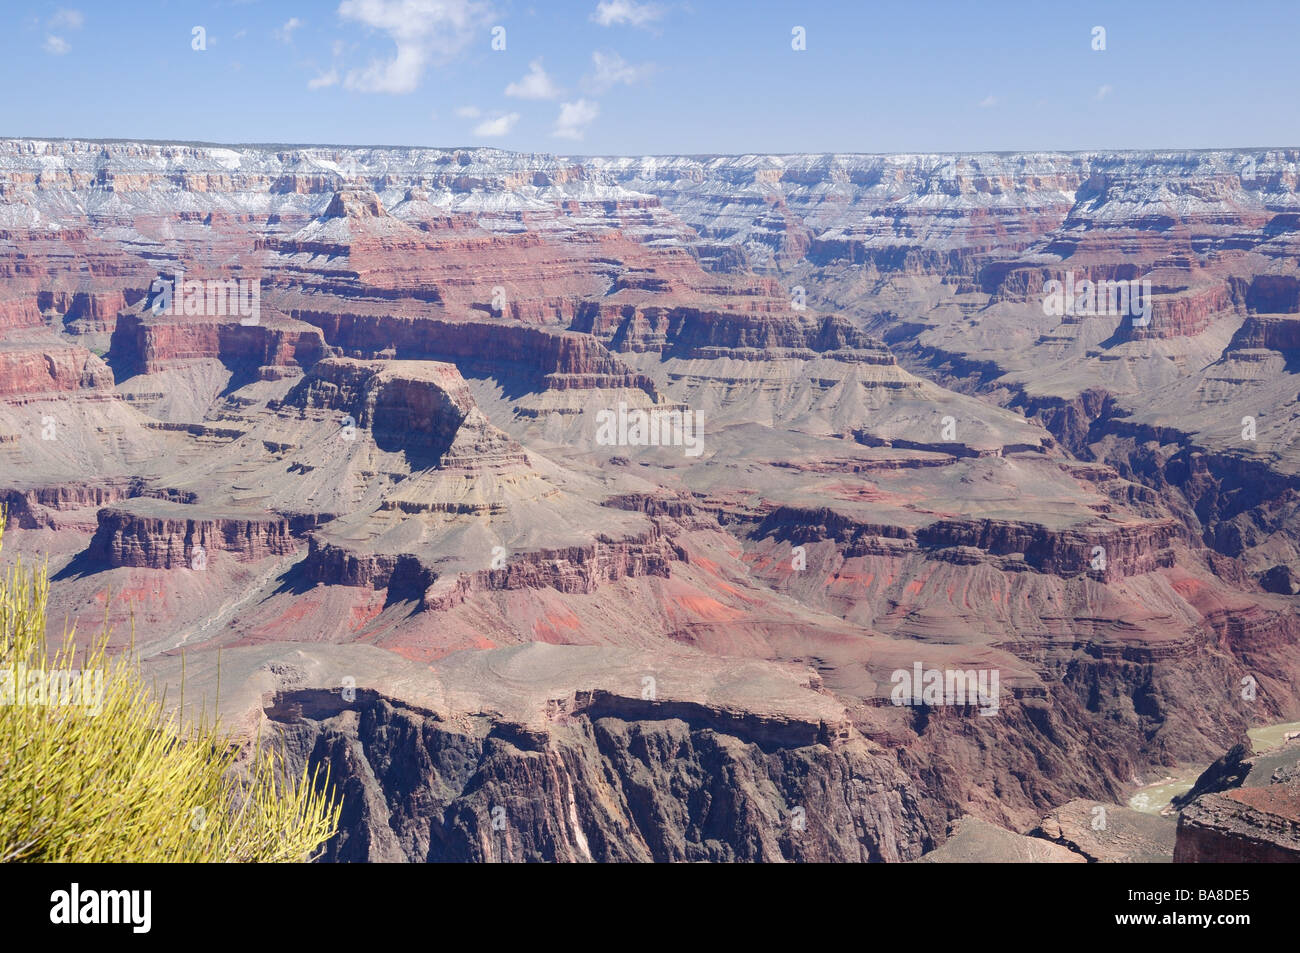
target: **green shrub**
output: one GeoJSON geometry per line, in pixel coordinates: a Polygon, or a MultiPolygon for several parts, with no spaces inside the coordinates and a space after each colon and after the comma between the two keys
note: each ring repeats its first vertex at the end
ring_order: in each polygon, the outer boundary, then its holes
{"type": "MultiPolygon", "coordinates": [[[[234,745],[213,722],[189,723],[165,714],[163,701],[153,697],[131,652],[109,656],[107,628],[79,650],[67,631],[58,650],[51,652],[46,641],[47,569],[26,565],[20,558],[0,574],[0,861],[143,862],[295,862],[309,860],[337,829],[340,806],[330,793],[328,774],[290,776],[282,750],[256,742],[234,745]]],[[[0,511],[0,547],[3,542],[4,514],[0,511]]]]}

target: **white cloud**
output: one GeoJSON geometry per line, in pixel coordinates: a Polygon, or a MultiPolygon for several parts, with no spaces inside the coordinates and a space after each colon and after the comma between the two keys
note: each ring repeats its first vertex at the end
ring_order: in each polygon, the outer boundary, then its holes
{"type": "Polygon", "coordinates": [[[416,89],[425,71],[431,64],[451,60],[469,45],[481,29],[488,25],[493,15],[489,4],[477,0],[343,0],[338,9],[340,17],[386,33],[396,46],[392,59],[374,59],[363,70],[349,70],[344,83],[349,88],[367,92],[410,93],[416,89]]]}
{"type": "Polygon", "coordinates": [[[340,80],[339,72],[335,69],[331,69],[327,72],[321,73],[307,83],[308,88],[313,90],[323,88],[330,87],[338,84],[340,80]]]}
{"type": "Polygon", "coordinates": [[[998,101],[991,93],[978,103],[979,108],[988,108],[997,105],[998,101]]]}
{"type": "Polygon", "coordinates": [[[592,53],[593,73],[583,79],[584,85],[593,92],[600,93],[620,83],[632,85],[645,79],[655,70],[654,64],[648,63],[637,65],[628,64],[617,52],[597,52],[592,53]]]}
{"type": "Polygon", "coordinates": [[[597,118],[599,112],[597,103],[582,98],[575,102],[561,104],[560,112],[553,135],[557,137],[579,140],[583,138],[586,127],[597,118]]]}
{"type": "Polygon", "coordinates": [[[58,9],[48,23],[51,29],[80,29],[84,24],[84,16],[81,11],[73,9],[58,9]]]}
{"type": "Polygon", "coordinates": [[[535,59],[529,65],[529,72],[517,82],[512,82],[505,88],[505,95],[529,100],[546,100],[558,98],[562,92],[543,69],[541,59],[535,59]]]}
{"type": "Polygon", "coordinates": [[[662,17],[665,12],[664,8],[654,3],[641,3],[636,0],[600,0],[590,19],[602,26],[610,26],[622,24],[643,27],[662,17]]]}
{"type": "Polygon", "coordinates": [[[479,123],[473,130],[475,135],[482,137],[503,136],[511,131],[520,118],[520,113],[509,113],[479,123]]]}
{"type": "Polygon", "coordinates": [[[1107,84],[1099,87],[1095,96],[1096,100],[1100,101],[1113,92],[1113,87],[1107,84]]]}
{"type": "Polygon", "coordinates": [[[46,52],[57,55],[64,55],[70,51],[70,46],[62,37],[55,35],[48,35],[45,40],[43,47],[46,52]]]}
{"type": "Polygon", "coordinates": [[[292,35],[294,31],[304,25],[302,21],[296,17],[292,17],[280,27],[273,32],[276,39],[283,43],[290,43],[292,40],[292,35]]]}
{"type": "Polygon", "coordinates": [[[477,106],[469,105],[456,108],[455,114],[460,117],[470,119],[479,118],[482,114],[480,109],[477,106]]]}

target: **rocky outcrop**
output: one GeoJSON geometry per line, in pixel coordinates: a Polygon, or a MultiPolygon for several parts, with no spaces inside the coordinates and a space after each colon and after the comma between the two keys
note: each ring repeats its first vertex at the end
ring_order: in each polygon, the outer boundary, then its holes
{"type": "Polygon", "coordinates": [[[1300,493],[1300,475],[1277,470],[1266,460],[1229,452],[1218,452],[1202,449],[1186,434],[1114,418],[1094,427],[1094,439],[1104,430],[1103,459],[1128,479],[1144,483],[1160,492],[1166,505],[1178,512],[1191,533],[1198,534],[1206,545],[1227,556],[1240,556],[1244,550],[1285,525],[1293,499],[1300,493]]]}
{"type": "Polygon", "coordinates": [[[1174,802],[1181,807],[1173,859],[1177,863],[1300,863],[1300,747],[1293,743],[1273,752],[1251,755],[1246,744],[1237,745],[1202,773],[1192,790],[1174,802]]]}
{"type": "Polygon", "coordinates": [[[325,542],[311,534],[308,538],[308,553],[300,568],[303,576],[308,582],[388,590],[390,600],[410,599],[423,600],[424,594],[438,576],[414,555],[358,552],[325,542]]]}
{"type": "Polygon", "coordinates": [[[1225,794],[1211,794],[1197,799],[1180,814],[1173,861],[1177,863],[1300,863],[1300,793],[1295,786],[1276,785],[1264,788],[1239,789],[1225,794]]]}
{"type": "MultiPolygon", "coordinates": [[[[1237,282],[1239,294],[1243,297],[1246,307],[1252,312],[1263,315],[1294,314],[1300,311],[1300,279],[1293,275],[1283,274],[1266,274],[1252,277],[1248,282],[1242,281],[1237,282]]],[[[1262,344],[1256,346],[1268,346],[1262,344]]]]}
{"type": "Polygon", "coordinates": [[[60,525],[60,514],[66,511],[77,511],[92,507],[96,508],[144,494],[148,492],[142,481],[134,479],[119,479],[96,483],[62,484],[38,487],[0,489],[0,506],[6,515],[8,525],[32,529],[60,525]]]}
{"type": "Polygon", "coordinates": [[[1259,579],[1259,584],[1265,591],[1285,595],[1293,595],[1300,594],[1300,578],[1292,567],[1287,565],[1275,565],[1261,575],[1259,579]]]}
{"type": "Polygon", "coordinates": [[[918,530],[917,537],[920,544],[937,548],[970,547],[995,556],[1021,554],[1026,564],[1040,571],[1063,575],[1091,572],[1106,580],[1139,574],[1174,565],[1174,554],[1168,547],[1176,533],[1176,525],[1172,520],[1123,526],[1086,526],[1076,530],[1050,531],[1043,527],[996,520],[942,520],[918,530]]]}
{"type": "Polygon", "coordinates": [[[385,214],[381,201],[372,189],[360,188],[347,188],[336,192],[324,214],[326,218],[340,218],[349,217],[354,218],[379,217],[385,214]]]}
{"type": "Polygon", "coordinates": [[[388,590],[389,599],[414,599],[421,608],[437,611],[449,610],[479,592],[550,588],[564,593],[589,594],[601,586],[622,579],[650,576],[669,577],[671,562],[684,558],[684,554],[654,528],[642,539],[618,540],[604,539],[585,546],[531,550],[512,554],[503,567],[442,577],[415,554],[376,553],[351,548],[313,536],[309,537],[309,552],[300,569],[307,581],[388,590]]]}
{"type": "Polygon", "coordinates": [[[493,373],[537,389],[638,388],[653,396],[657,393],[649,378],[630,369],[591,336],[542,330],[521,325],[412,319],[385,315],[339,314],[295,310],[292,316],[320,328],[327,341],[351,357],[366,358],[386,353],[400,359],[431,360],[456,364],[463,372],[493,373]]]}
{"type": "Polygon", "coordinates": [[[1175,557],[1170,547],[1178,532],[1173,520],[1150,521],[1124,526],[1096,524],[1067,529],[1003,520],[939,520],[920,526],[865,523],[830,509],[813,510],[783,505],[769,513],[751,533],[754,539],[772,536],[799,544],[833,539],[845,558],[874,554],[888,555],[923,549],[933,558],[961,562],[973,560],[998,564],[998,557],[1016,557],[1017,565],[1060,576],[1090,574],[1103,581],[1141,574],[1172,565],[1175,557]]]}
{"type": "Polygon", "coordinates": [[[287,517],[273,516],[262,517],[208,514],[188,515],[185,504],[166,504],[160,501],[142,501],[129,507],[112,506],[101,509],[98,515],[98,527],[88,547],[87,555],[112,567],[125,566],[159,569],[194,568],[200,547],[205,554],[226,553],[241,561],[251,561],[273,556],[283,556],[294,552],[298,545],[287,517]]]}
{"type": "Polygon", "coordinates": [[[103,361],[84,348],[72,346],[58,347],[8,347],[0,352],[0,400],[15,400],[53,393],[84,391],[98,392],[103,395],[112,395],[113,375],[103,361]]]}
{"type": "Polygon", "coordinates": [[[1171,802],[1175,808],[1185,807],[1200,796],[1230,790],[1238,787],[1245,781],[1253,766],[1250,762],[1251,748],[1249,742],[1241,742],[1234,746],[1201,773],[1191,789],[1184,794],[1175,796],[1171,802]]]}
{"type": "Polygon", "coordinates": [[[695,710],[604,697],[574,702],[561,722],[540,730],[480,716],[466,724],[362,691],[351,705],[337,694],[283,693],[270,701],[266,713],[283,726],[292,754],[302,763],[327,765],[344,798],[340,833],[326,845],[325,861],[894,861],[914,859],[931,843],[908,778],[860,738],[829,745],[816,739],[822,728],[814,723],[806,735],[751,723],[743,716],[725,719],[695,710]]]}
{"type": "Polygon", "coordinates": [[[307,376],[292,389],[279,406],[329,410],[350,419],[353,426],[369,430],[378,446],[385,449],[399,449],[419,457],[421,465],[442,468],[476,469],[527,466],[527,457],[520,445],[490,423],[475,404],[466,383],[454,365],[427,361],[359,361],[332,357],[318,362],[307,376]]]}
{"type": "Polygon", "coordinates": [[[879,340],[871,338],[842,317],[826,316],[803,318],[798,314],[754,315],[703,311],[699,309],[681,308],[670,313],[666,339],[668,351],[672,356],[686,358],[751,355],[750,359],[770,360],[774,357],[811,357],[820,354],[847,352],[846,359],[862,363],[894,365],[894,358],[879,340]]]}
{"type": "Polygon", "coordinates": [[[82,291],[43,291],[37,295],[37,307],[43,312],[51,311],[59,315],[64,323],[83,331],[112,332],[115,326],[117,315],[141,299],[140,293],[134,289],[124,288],[118,289],[111,288],[102,290],[82,291]]]}
{"type": "Polygon", "coordinates": [[[1064,846],[1045,840],[1009,831],[971,816],[965,816],[950,824],[944,844],[918,859],[922,863],[1082,863],[1087,859],[1064,846]]]}
{"type": "Polygon", "coordinates": [[[684,552],[654,528],[642,539],[620,540],[603,539],[588,545],[521,552],[512,556],[504,567],[460,575],[426,593],[427,608],[442,610],[454,607],[476,592],[547,588],[566,593],[593,593],[599,586],[620,580],[648,576],[669,577],[672,562],[685,558],[684,552]]]}
{"type": "Polygon", "coordinates": [[[113,333],[110,356],[119,375],[155,373],[174,362],[214,358],[233,368],[255,369],[264,366],[289,366],[308,367],[328,352],[317,330],[307,326],[281,323],[244,325],[237,319],[175,319],[153,316],[146,312],[122,314],[113,333]]]}
{"type": "Polygon", "coordinates": [[[1030,834],[1065,847],[1092,863],[1169,863],[1173,856],[1176,834],[1176,823],[1173,819],[1154,814],[1146,814],[1123,806],[1076,799],[1050,812],[1030,834]]]}
{"type": "Polygon", "coordinates": [[[1300,350],[1300,315],[1254,314],[1247,317],[1231,342],[1230,348],[1234,350],[1261,349],[1289,352],[1300,350]]]}

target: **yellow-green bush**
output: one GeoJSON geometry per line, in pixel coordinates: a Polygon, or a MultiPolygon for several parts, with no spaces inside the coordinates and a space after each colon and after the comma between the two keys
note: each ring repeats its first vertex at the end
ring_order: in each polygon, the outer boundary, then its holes
{"type": "MultiPolygon", "coordinates": [[[[46,646],[47,571],[18,560],[0,573],[0,861],[142,862],[147,861],[238,861],[287,862],[308,860],[336,830],[340,806],[329,794],[328,776],[289,775],[282,753],[257,743],[236,746],[213,724],[180,723],[149,690],[131,653],[109,656],[106,630],[78,651],[69,632],[53,653],[46,646]]],[[[3,542],[4,514],[0,511],[0,546],[3,542]]]]}

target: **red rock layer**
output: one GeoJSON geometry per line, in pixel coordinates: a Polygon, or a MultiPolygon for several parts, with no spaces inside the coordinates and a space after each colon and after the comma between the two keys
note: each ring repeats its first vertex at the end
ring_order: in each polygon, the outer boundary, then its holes
{"type": "Polygon", "coordinates": [[[309,366],[328,352],[318,331],[307,326],[275,324],[241,325],[238,319],[177,319],[140,314],[124,314],[119,319],[110,351],[115,367],[123,374],[153,373],[166,368],[169,362],[202,359],[217,359],[228,365],[265,366],[309,366]]]}
{"type": "Polygon", "coordinates": [[[73,346],[56,345],[49,347],[6,348],[0,351],[0,399],[18,399],[59,392],[98,391],[110,395],[113,391],[113,375],[104,362],[84,348],[73,346]]]}
{"type": "Polygon", "coordinates": [[[99,511],[97,530],[88,547],[88,556],[114,567],[125,566],[165,569],[192,567],[197,547],[202,546],[208,555],[218,552],[227,553],[242,561],[290,554],[297,548],[288,518],[278,516],[256,517],[187,517],[168,508],[168,515],[158,515],[110,506],[99,511]]]}

